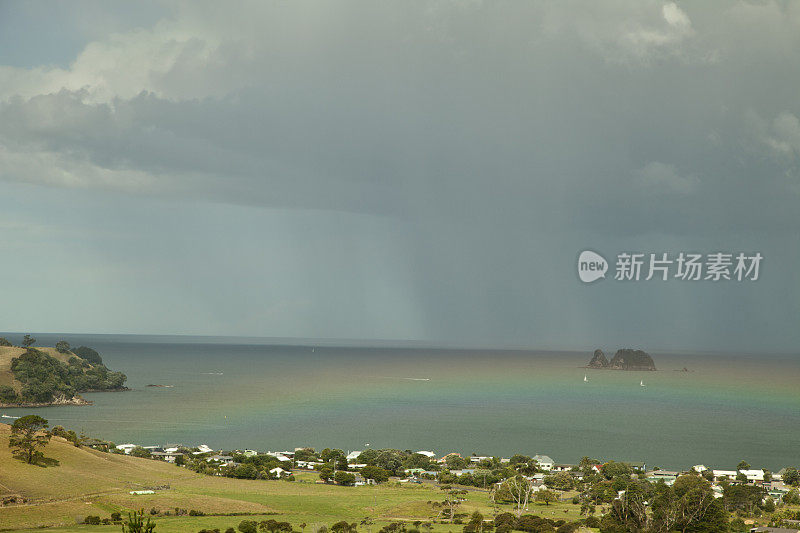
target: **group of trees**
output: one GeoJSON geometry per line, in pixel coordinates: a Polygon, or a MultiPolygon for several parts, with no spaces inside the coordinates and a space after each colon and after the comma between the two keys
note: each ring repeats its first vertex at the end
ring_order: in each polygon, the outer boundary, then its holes
{"type": "MultiPolygon", "coordinates": [[[[28,346],[25,352],[11,361],[11,370],[15,378],[22,386],[19,392],[9,386],[0,387],[0,403],[48,403],[58,399],[69,399],[74,397],[77,393],[96,390],[118,390],[124,387],[126,377],[123,373],[109,371],[102,363],[99,354],[90,348],[82,347],[76,350],[86,355],[91,361],[76,355],[69,358],[67,364],[38,349],[28,346]]],[[[69,351],[69,345],[64,342],[59,348],[69,351]]]]}

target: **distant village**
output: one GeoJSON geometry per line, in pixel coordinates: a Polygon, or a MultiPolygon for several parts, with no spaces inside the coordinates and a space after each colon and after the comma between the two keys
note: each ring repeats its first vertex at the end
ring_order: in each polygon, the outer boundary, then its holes
{"type": "MultiPolygon", "coordinates": [[[[270,458],[268,463],[277,465],[265,471],[270,479],[291,479],[294,471],[319,471],[332,464],[335,469],[352,473],[354,479],[348,484],[356,486],[375,483],[375,479],[361,474],[369,465],[361,460],[365,451],[324,450],[318,454],[311,448],[300,447],[290,451],[271,451],[261,452],[250,449],[221,452],[203,444],[193,448],[182,446],[140,446],[129,443],[113,446],[112,452],[139,455],[182,465],[203,460],[217,475],[226,475],[252,458],[270,458]],[[324,460],[325,451],[329,451],[328,457],[324,460]],[[339,451],[343,458],[336,455],[339,451]]],[[[522,462],[534,466],[523,469],[522,476],[532,483],[533,492],[561,488],[547,486],[557,473],[567,474],[580,483],[587,474],[585,460],[580,465],[555,462],[549,455],[500,457],[471,455],[466,456],[453,452],[438,457],[434,452],[426,450],[401,452],[411,457],[418,457],[425,466],[396,469],[387,472],[400,483],[420,483],[424,481],[435,481],[459,484],[461,480],[471,480],[464,485],[476,485],[476,480],[489,480],[497,487],[504,481],[491,474],[498,466],[512,468],[522,462]]],[[[701,464],[682,471],[654,468],[650,470],[644,462],[623,462],[615,463],[627,466],[634,475],[652,482],[661,482],[670,487],[679,476],[689,474],[700,475],[711,483],[715,497],[722,498],[725,484],[750,485],[763,488],[766,497],[778,503],[799,484],[797,468],[787,467],[773,473],[765,469],[752,468],[744,462],[734,469],[713,469],[701,464]]],[[[601,475],[608,462],[594,462],[588,465],[588,471],[601,475]]],[[[98,441],[86,444],[95,447],[108,445],[98,441]]],[[[318,482],[336,482],[334,478],[318,482]]],[[[369,450],[373,453],[386,450],[369,450]]]]}

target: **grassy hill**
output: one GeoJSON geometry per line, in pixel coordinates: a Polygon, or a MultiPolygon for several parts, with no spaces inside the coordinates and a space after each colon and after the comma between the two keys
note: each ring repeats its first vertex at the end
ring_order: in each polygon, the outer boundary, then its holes
{"type": "MultiPolygon", "coordinates": [[[[8,446],[9,426],[0,423],[0,502],[5,496],[18,495],[28,499],[26,504],[0,505],[0,530],[20,530],[40,527],[55,528],[63,533],[80,532],[110,533],[119,531],[119,526],[94,526],[76,525],[87,515],[109,516],[111,512],[154,508],[163,512],[177,507],[218,516],[158,516],[156,533],[195,533],[201,529],[235,527],[245,516],[221,516],[233,513],[254,513],[253,520],[272,519],[291,522],[299,531],[299,524],[306,523],[308,532],[313,533],[323,524],[330,525],[338,520],[359,521],[367,516],[373,517],[377,528],[393,519],[428,521],[436,512],[428,502],[442,500],[444,496],[436,486],[391,483],[379,486],[344,487],[315,483],[316,473],[299,474],[296,482],[234,479],[201,475],[164,462],[105,453],[86,448],[77,448],[62,438],[53,437],[44,454],[61,462],[59,466],[46,468],[28,465],[12,458],[8,446]],[[152,495],[130,495],[130,491],[167,485],[168,489],[158,490],[152,495]]],[[[489,516],[493,515],[487,492],[470,491],[461,511],[470,513],[477,509],[489,516]]],[[[531,505],[531,511],[541,515],[564,518],[577,516],[577,506],[562,504],[549,506],[531,505]]],[[[461,525],[435,524],[434,533],[461,531],[461,525]]]]}

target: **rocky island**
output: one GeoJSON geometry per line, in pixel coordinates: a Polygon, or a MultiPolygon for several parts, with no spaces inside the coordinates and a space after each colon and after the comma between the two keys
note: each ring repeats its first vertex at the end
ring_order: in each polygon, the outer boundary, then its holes
{"type": "Polygon", "coordinates": [[[629,348],[625,348],[617,351],[612,359],[608,360],[602,350],[598,349],[594,351],[591,359],[586,368],[618,370],[649,371],[655,371],[656,369],[653,359],[649,354],[641,350],[636,350],[629,348]]]}
{"type": "Polygon", "coordinates": [[[40,407],[58,405],[86,405],[90,403],[79,395],[84,392],[115,391],[128,390],[124,385],[127,378],[123,373],[111,371],[103,364],[101,356],[96,350],[83,346],[72,349],[66,341],[60,341],[53,347],[34,348],[35,339],[26,334],[21,346],[15,346],[5,338],[0,337],[0,407],[40,407]]]}

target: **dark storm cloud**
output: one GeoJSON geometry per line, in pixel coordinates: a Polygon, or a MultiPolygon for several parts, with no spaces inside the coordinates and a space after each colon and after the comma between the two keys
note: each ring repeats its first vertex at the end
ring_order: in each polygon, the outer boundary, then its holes
{"type": "MultiPolygon", "coordinates": [[[[191,201],[304,214],[312,233],[287,224],[283,231],[338,241],[345,227],[361,245],[349,250],[328,250],[324,260],[362,270],[360,278],[314,270],[301,260],[294,272],[281,271],[287,298],[312,303],[288,311],[279,328],[253,323],[236,333],[358,337],[380,336],[577,347],[594,340],[672,345],[675,335],[662,327],[675,316],[701,316],[726,308],[728,321],[712,321],[704,333],[687,332],[694,322],[681,319],[680,336],[692,347],[738,346],[747,341],[747,326],[765,332],[798,319],[797,275],[800,184],[800,104],[795,93],[800,80],[800,9],[797,3],[684,4],[640,2],[560,3],[260,3],[235,11],[216,4],[174,6],[156,23],[94,37],[68,67],[0,67],[0,180],[73,191],[105,191],[107,202],[171,203],[181,211],[191,201]],[[712,288],[648,286],[630,294],[610,286],[590,292],[574,283],[573,261],[578,249],[602,246],[610,253],[639,246],[643,251],[743,247],[770,250],[774,276],[736,297],[712,288]],[[385,303],[404,309],[388,329],[377,314],[378,301],[350,307],[332,287],[343,278],[352,291],[380,293],[373,281],[393,294],[385,303]],[[755,323],[752,309],[769,303],[772,319],[755,323]],[[323,325],[340,301],[343,306],[336,328],[323,325]],[[365,251],[380,242],[391,263],[365,251]]],[[[208,210],[227,235],[248,232],[216,208],[208,210]]],[[[231,325],[210,313],[202,325],[222,334],[231,325]]],[[[248,297],[242,315],[260,312],[270,301],[248,297]]],[[[773,342],[785,350],[800,338],[783,332],[773,342]]],[[[284,242],[279,253],[305,257],[292,242],[284,242]]],[[[208,288],[208,309],[226,299],[208,288]]],[[[196,265],[199,277],[213,285],[214,273],[196,265]]],[[[156,256],[167,266],[180,261],[169,252],[156,256]]],[[[165,221],[166,234],[176,236],[178,221],[165,221]]],[[[254,291],[245,285],[230,289],[242,298],[254,291]]],[[[257,272],[244,276],[259,287],[257,272]]]]}

